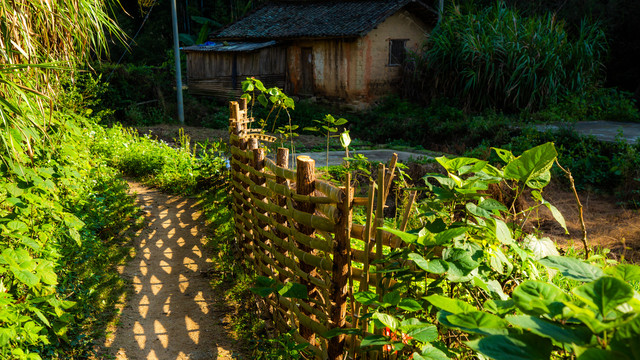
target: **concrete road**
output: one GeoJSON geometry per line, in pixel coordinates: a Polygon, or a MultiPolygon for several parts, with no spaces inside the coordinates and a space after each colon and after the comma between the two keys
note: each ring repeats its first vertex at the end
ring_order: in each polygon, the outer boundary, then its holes
{"type": "Polygon", "coordinates": [[[548,125],[537,125],[536,128],[542,131],[551,129],[552,130],[559,129],[563,127],[572,128],[579,133],[583,135],[591,135],[602,141],[615,142],[618,135],[620,132],[622,139],[632,144],[640,139],[640,123],[628,123],[608,121],[585,121],[586,122],[552,124],[548,125]]]}

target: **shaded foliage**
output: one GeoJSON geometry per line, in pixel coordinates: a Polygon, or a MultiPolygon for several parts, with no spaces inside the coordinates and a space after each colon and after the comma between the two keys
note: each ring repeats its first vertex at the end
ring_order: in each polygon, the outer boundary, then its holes
{"type": "Polygon", "coordinates": [[[597,25],[586,21],[582,22],[576,35],[571,37],[565,23],[552,14],[527,18],[500,2],[492,6],[476,11],[465,12],[459,7],[450,7],[439,26],[434,29],[424,50],[415,55],[414,91],[424,92],[429,97],[443,97],[455,99],[466,109],[479,110],[490,108],[511,111],[523,109],[535,110],[555,102],[572,93],[580,94],[599,85],[602,79],[607,46],[604,34],[597,25]]]}

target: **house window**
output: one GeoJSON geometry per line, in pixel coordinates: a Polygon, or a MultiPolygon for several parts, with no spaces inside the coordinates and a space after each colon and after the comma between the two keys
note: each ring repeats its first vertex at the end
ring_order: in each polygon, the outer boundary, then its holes
{"type": "Polygon", "coordinates": [[[388,66],[398,66],[402,64],[405,60],[406,56],[406,47],[405,47],[407,40],[405,39],[391,39],[389,42],[389,61],[388,66]]]}

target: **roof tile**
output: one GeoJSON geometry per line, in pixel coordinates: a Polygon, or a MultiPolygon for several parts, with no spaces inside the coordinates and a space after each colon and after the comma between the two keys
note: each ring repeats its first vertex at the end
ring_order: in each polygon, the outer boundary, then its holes
{"type": "Polygon", "coordinates": [[[253,39],[276,39],[318,37],[355,37],[363,35],[370,31],[388,17],[410,3],[419,3],[414,0],[356,0],[352,1],[335,1],[271,2],[249,14],[245,17],[223,29],[215,35],[215,39],[253,39]]]}

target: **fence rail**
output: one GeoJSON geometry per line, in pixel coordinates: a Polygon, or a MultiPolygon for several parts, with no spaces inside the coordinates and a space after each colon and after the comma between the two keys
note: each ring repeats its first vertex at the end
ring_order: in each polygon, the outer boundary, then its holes
{"type": "MultiPolygon", "coordinates": [[[[270,311],[275,327],[282,332],[292,330],[296,342],[308,344],[318,359],[345,359],[348,352],[353,357],[366,358],[366,354],[357,351],[357,341],[342,334],[326,339],[325,334],[332,329],[359,328],[365,333],[369,331],[367,321],[359,320],[367,309],[354,302],[353,292],[374,289],[382,297],[382,287],[376,274],[372,272],[372,263],[383,256],[384,248],[397,247],[400,240],[378,228],[384,225],[384,206],[394,177],[397,156],[392,157],[388,168],[381,164],[377,170],[377,180],[370,182],[367,196],[355,197],[350,173],[346,175],[346,180],[340,187],[317,178],[314,161],[305,155],[296,157],[296,170],[289,169],[289,153],[287,148],[278,148],[274,160],[266,158],[266,150],[262,142],[272,142],[275,138],[260,134],[247,127],[253,121],[247,117],[247,101],[230,102],[230,119],[231,175],[236,239],[241,246],[245,261],[259,274],[273,279],[280,285],[295,283],[305,285],[307,294],[305,299],[284,297],[275,292],[265,299],[266,309],[270,311]],[[353,214],[356,207],[363,207],[366,218],[365,224],[353,224],[353,214]]],[[[411,195],[405,209],[401,230],[405,227],[415,194],[411,195]]]]}

